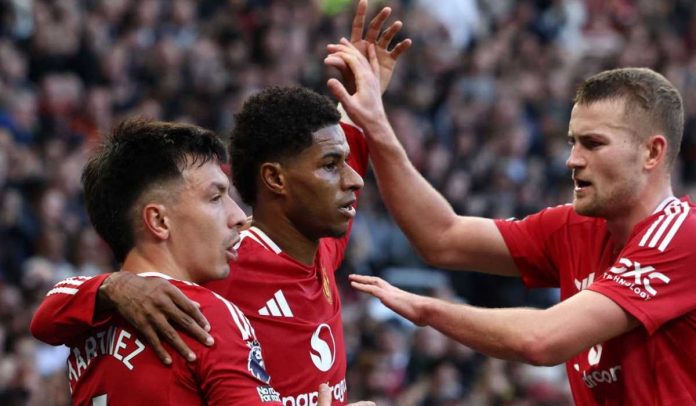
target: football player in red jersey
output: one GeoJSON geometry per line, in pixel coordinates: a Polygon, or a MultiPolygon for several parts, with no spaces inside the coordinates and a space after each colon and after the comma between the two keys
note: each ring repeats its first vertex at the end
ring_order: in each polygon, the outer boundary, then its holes
{"type": "Polygon", "coordinates": [[[330,46],[330,58],[342,58],[354,72],[358,91],[350,95],[335,78],[328,84],[355,123],[365,130],[380,190],[389,211],[424,258],[433,265],[453,269],[472,269],[489,273],[520,277],[528,287],[560,287],[562,302],[545,310],[524,308],[488,309],[449,303],[405,292],[376,277],[352,275],[352,285],[381,299],[388,306],[418,324],[427,324],[463,343],[489,355],[541,365],[565,363],[576,405],[659,404],[696,404],[696,296],[691,293],[691,277],[696,265],[696,206],[686,197],[677,200],[672,191],[670,175],[678,154],[683,128],[684,113],[680,94],[665,77],[647,68],[625,68],[605,71],[588,78],[578,87],[570,119],[568,137],[571,149],[567,164],[572,171],[574,198],[572,204],[548,208],[518,221],[459,216],[436,190],[413,167],[388,122],[382,104],[378,77],[379,63],[371,47],[369,61],[348,42],[330,46]]]}
{"type": "MultiPolygon", "coordinates": [[[[345,377],[346,359],[340,313],[340,299],[333,274],[343,258],[357,197],[368,162],[364,136],[357,128],[339,123],[340,113],[328,99],[308,90],[299,88],[271,88],[249,99],[238,116],[231,142],[233,180],[243,199],[253,208],[253,222],[250,228],[242,233],[238,261],[231,264],[230,276],[224,280],[207,286],[225,297],[232,298],[250,319],[264,349],[264,357],[274,388],[281,392],[283,404],[317,404],[319,383],[328,382],[333,404],[346,404],[348,399],[345,377]]],[[[178,291],[167,284],[120,275],[102,275],[79,286],[79,294],[96,298],[97,308],[114,304],[123,315],[140,330],[165,362],[171,363],[172,359],[159,341],[162,336],[191,361],[197,357],[169,323],[170,319],[202,342],[208,342],[207,321],[178,291]]],[[[402,24],[395,22],[380,35],[381,27],[389,14],[389,8],[383,9],[369,25],[365,39],[362,34],[367,2],[360,0],[352,32],[353,42],[365,51],[368,43],[376,43],[382,63],[381,77],[384,88],[389,82],[396,60],[410,45],[410,40],[402,41],[389,51],[389,46],[402,24]]],[[[51,315],[58,334],[74,334],[91,323],[92,318],[80,314],[66,302],[44,301],[36,315],[51,315]]],[[[48,329],[43,332],[47,339],[56,337],[48,329]]],[[[346,71],[345,66],[338,61],[335,66],[346,71]]]]}
{"type": "MultiPolygon", "coordinates": [[[[144,278],[157,278],[178,287],[189,298],[196,301],[213,327],[214,346],[206,346],[186,337],[198,360],[190,365],[183,359],[174,361],[171,367],[162,364],[153,350],[135,328],[114,312],[102,312],[91,328],[62,342],[72,347],[67,365],[73,403],[77,405],[140,404],[195,405],[214,404],[240,404],[257,405],[280,404],[280,395],[270,386],[260,346],[250,323],[234,304],[195,284],[224,277],[229,273],[228,262],[236,257],[236,246],[246,215],[228,194],[229,180],[220,166],[228,160],[224,145],[214,133],[197,126],[127,119],[110,134],[102,148],[91,157],[82,174],[87,211],[96,230],[112,248],[116,257],[122,264],[122,272],[144,278]]],[[[89,316],[94,305],[92,299],[78,294],[80,286],[90,278],[75,277],[61,282],[48,293],[47,301],[65,298],[89,316]]],[[[31,331],[41,337],[47,321],[39,314],[32,322],[31,331]]]]}

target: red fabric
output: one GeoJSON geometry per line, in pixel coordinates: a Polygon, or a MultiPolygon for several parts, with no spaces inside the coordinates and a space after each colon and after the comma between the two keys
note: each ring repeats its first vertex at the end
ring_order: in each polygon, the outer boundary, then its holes
{"type": "Polygon", "coordinates": [[[665,208],[637,224],[624,248],[616,255],[612,254],[613,248],[604,220],[576,215],[570,205],[550,208],[519,221],[495,221],[528,287],[560,286],[562,299],[568,298],[582,289],[587,288],[607,296],[640,321],[643,326],[588,349],[565,363],[575,402],[579,405],[605,405],[648,404],[673,405],[696,404],[696,296],[691,292],[689,279],[696,268],[696,208],[686,197],[681,201],[674,200],[665,208]]]}
{"type": "MultiPolygon", "coordinates": [[[[263,239],[260,230],[253,228],[244,232],[238,251],[238,261],[231,263],[231,274],[224,280],[209,282],[206,287],[233,301],[251,321],[262,346],[266,369],[271,375],[270,383],[281,395],[285,405],[316,404],[319,384],[327,383],[332,387],[333,405],[347,404],[348,397],[345,379],[346,371],[346,357],[341,317],[341,307],[334,274],[343,259],[350,231],[342,238],[325,238],[321,240],[316,259],[312,266],[303,265],[283,253],[275,253],[263,239]],[[277,294],[280,290],[292,316],[282,308],[271,309],[280,305],[277,294]],[[262,308],[266,308],[267,316],[259,313],[262,308]]],[[[93,326],[98,321],[92,320],[97,289],[105,276],[77,287],[80,291],[75,295],[51,295],[41,304],[31,329],[37,338],[56,345],[67,342],[93,326]],[[80,295],[89,305],[83,306],[73,298],[80,295]]],[[[367,144],[362,132],[354,127],[341,123],[351,150],[348,162],[361,176],[365,174],[369,165],[367,144]]]]}
{"type": "MultiPolygon", "coordinates": [[[[201,310],[211,324],[211,331],[216,343],[211,347],[205,347],[187,336],[183,339],[196,354],[197,361],[189,363],[180,357],[174,357],[172,366],[166,366],[160,362],[143,337],[135,333],[135,329],[119,316],[111,316],[69,343],[71,354],[68,360],[68,374],[74,405],[92,406],[95,398],[105,402],[95,404],[116,405],[124,404],[159,405],[267,405],[280,404],[279,395],[269,386],[267,373],[263,369],[263,359],[258,357],[259,349],[255,334],[248,321],[235,306],[206,289],[190,283],[169,280],[190,298],[201,304],[201,310]]],[[[89,317],[89,309],[84,308],[85,317],[89,317]]]]}

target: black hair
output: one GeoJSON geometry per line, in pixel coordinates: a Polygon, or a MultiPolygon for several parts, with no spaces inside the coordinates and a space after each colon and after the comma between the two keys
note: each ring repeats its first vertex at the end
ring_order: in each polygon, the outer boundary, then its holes
{"type": "Polygon", "coordinates": [[[255,204],[258,173],[262,162],[277,161],[293,157],[313,144],[313,132],[328,126],[337,124],[340,119],[340,114],[333,102],[328,98],[308,89],[299,87],[271,87],[250,97],[244,104],[240,113],[236,114],[236,125],[230,137],[230,149],[232,181],[243,201],[251,206],[255,204]]]}
{"type": "Polygon", "coordinates": [[[128,253],[134,247],[137,214],[134,206],[140,197],[157,185],[173,180],[182,179],[182,172],[185,168],[202,165],[211,161],[216,161],[222,164],[228,160],[224,145],[217,135],[211,131],[192,125],[134,119],[130,119],[122,122],[107,136],[105,142],[90,159],[84,169],[82,175],[87,213],[97,232],[111,247],[117,260],[122,263],[128,253]]]}

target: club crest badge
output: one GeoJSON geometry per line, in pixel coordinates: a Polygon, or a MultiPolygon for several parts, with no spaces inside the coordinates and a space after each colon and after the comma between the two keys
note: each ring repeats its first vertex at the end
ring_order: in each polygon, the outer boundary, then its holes
{"type": "Polygon", "coordinates": [[[327,274],[326,270],[322,265],[322,284],[323,292],[325,297],[329,303],[329,304],[333,304],[333,300],[329,278],[327,274]]]}

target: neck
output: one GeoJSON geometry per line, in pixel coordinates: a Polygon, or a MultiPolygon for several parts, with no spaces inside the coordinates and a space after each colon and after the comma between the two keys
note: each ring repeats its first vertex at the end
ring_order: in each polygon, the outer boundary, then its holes
{"type": "Polygon", "coordinates": [[[190,280],[189,274],[177,264],[173,257],[166,250],[161,247],[154,247],[150,244],[145,243],[140,246],[134,247],[128,254],[123,263],[122,268],[123,271],[139,274],[149,272],[156,272],[164,274],[178,280],[190,280]]]}
{"type": "Polygon", "coordinates": [[[257,227],[265,233],[281,248],[283,252],[301,263],[311,266],[314,262],[318,248],[319,240],[309,238],[300,232],[288,218],[278,214],[278,211],[266,212],[262,209],[255,208],[253,212],[253,218],[252,225],[257,227]]]}
{"type": "Polygon", "coordinates": [[[652,190],[648,193],[644,193],[642,198],[640,198],[636,204],[632,205],[632,209],[615,217],[607,218],[607,227],[617,250],[622,249],[626,243],[634,228],[638,223],[652,214],[661,202],[674,195],[668,181],[667,185],[658,191],[652,190]]]}

